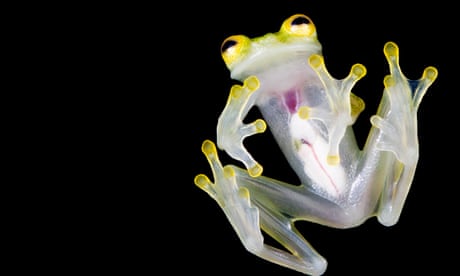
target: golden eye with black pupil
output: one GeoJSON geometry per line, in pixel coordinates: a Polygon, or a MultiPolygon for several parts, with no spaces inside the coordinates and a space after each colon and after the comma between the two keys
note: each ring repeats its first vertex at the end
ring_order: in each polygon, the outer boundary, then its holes
{"type": "Polygon", "coordinates": [[[233,35],[224,40],[221,46],[221,53],[225,63],[229,65],[233,63],[239,58],[243,55],[248,48],[250,43],[250,39],[247,37],[243,35],[233,35]]]}
{"type": "Polygon", "coordinates": [[[237,43],[237,42],[231,39],[228,39],[224,41],[221,47],[221,53],[223,53],[228,49],[236,45],[237,43]]]}
{"type": "Polygon", "coordinates": [[[284,21],[282,25],[281,30],[282,31],[289,34],[297,36],[307,36],[305,37],[312,36],[315,32],[315,27],[311,19],[308,17],[304,15],[300,14],[297,14],[290,17],[284,21]]]}
{"type": "Polygon", "coordinates": [[[296,25],[309,24],[311,23],[310,19],[304,16],[299,16],[295,18],[291,21],[291,25],[293,26],[296,25]]]}

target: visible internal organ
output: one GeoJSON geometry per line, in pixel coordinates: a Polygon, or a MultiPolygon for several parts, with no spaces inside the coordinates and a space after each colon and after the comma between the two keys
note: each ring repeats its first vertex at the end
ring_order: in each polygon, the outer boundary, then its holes
{"type": "Polygon", "coordinates": [[[283,101],[286,107],[291,114],[296,113],[299,107],[299,103],[301,102],[300,95],[299,91],[293,89],[288,91],[283,94],[283,101]]]}
{"type": "Polygon", "coordinates": [[[321,135],[316,127],[311,120],[301,118],[298,113],[300,93],[293,91],[288,91],[283,97],[285,106],[290,112],[289,130],[292,138],[297,157],[302,163],[304,172],[312,181],[311,186],[322,190],[334,197],[338,197],[344,192],[346,185],[346,175],[344,169],[340,164],[330,165],[327,161],[329,151],[329,147],[327,139],[321,135]]]}

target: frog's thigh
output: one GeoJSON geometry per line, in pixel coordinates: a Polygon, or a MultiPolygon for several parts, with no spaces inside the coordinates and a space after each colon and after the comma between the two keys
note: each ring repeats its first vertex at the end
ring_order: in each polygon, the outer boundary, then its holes
{"type": "Polygon", "coordinates": [[[308,189],[290,184],[264,176],[254,177],[249,176],[246,170],[233,166],[237,179],[238,185],[245,187],[249,190],[251,200],[256,204],[261,205],[269,211],[284,214],[296,220],[303,220],[317,223],[329,226],[341,228],[349,224],[349,218],[342,207],[320,196],[308,189]]]}
{"type": "Polygon", "coordinates": [[[250,177],[245,170],[233,166],[237,179],[238,185],[248,188],[252,205],[258,208],[260,217],[260,228],[289,251],[285,251],[265,244],[261,250],[254,253],[261,257],[283,266],[308,274],[315,275],[320,275],[326,270],[327,264],[326,260],[320,255],[316,251],[304,238],[296,229],[292,220],[292,216],[283,211],[289,210],[289,205],[290,196],[298,197],[298,193],[290,189],[296,188],[267,177],[250,177]]]}

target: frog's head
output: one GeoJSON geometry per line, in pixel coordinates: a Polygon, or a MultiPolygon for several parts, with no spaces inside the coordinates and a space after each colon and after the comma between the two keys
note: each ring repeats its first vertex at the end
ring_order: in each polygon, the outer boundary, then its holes
{"type": "Polygon", "coordinates": [[[300,60],[307,61],[308,57],[312,54],[321,52],[321,46],[317,39],[316,29],[310,18],[302,14],[295,14],[284,21],[279,31],[275,33],[270,33],[263,36],[251,39],[243,35],[234,35],[229,37],[222,43],[221,50],[223,59],[226,65],[231,72],[231,77],[238,80],[243,80],[250,75],[257,75],[266,70],[300,60]]]}

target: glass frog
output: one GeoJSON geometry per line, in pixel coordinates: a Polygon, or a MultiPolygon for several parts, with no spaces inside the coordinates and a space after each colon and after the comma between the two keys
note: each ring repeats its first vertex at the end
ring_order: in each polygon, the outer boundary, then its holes
{"type": "Polygon", "coordinates": [[[427,67],[419,80],[409,80],[402,73],[399,64],[399,48],[394,42],[387,42],[384,46],[384,54],[388,62],[390,74],[384,78],[383,95],[376,114],[370,118],[371,126],[368,137],[361,150],[358,145],[352,127],[365,105],[363,101],[351,91],[356,82],[366,74],[366,68],[360,64],[353,65],[348,76],[340,80],[333,78],[326,68],[315,26],[310,18],[299,13],[285,20],[278,32],[251,39],[243,35],[231,36],[224,41],[221,48],[224,61],[231,73],[231,78],[243,82],[232,87],[225,107],[217,122],[217,147],[245,166],[221,165],[215,143],[206,139],[202,145],[202,151],[209,162],[213,173],[213,182],[203,173],[195,177],[195,184],[210,195],[222,209],[246,249],[253,254],[277,264],[310,275],[321,275],[326,271],[327,261],[310,244],[295,227],[295,221],[303,220],[331,227],[344,229],[358,226],[371,217],[376,217],[381,224],[389,226],[397,223],[414,177],[419,155],[417,124],[417,110],[424,95],[437,76],[437,68],[427,67]],[[246,137],[266,131],[267,125],[290,165],[297,175],[301,184],[292,184],[264,176],[262,167],[245,148],[243,141],[246,137]],[[242,122],[253,106],[258,108],[263,118],[250,123],[242,122]],[[286,248],[280,249],[265,243],[262,230],[286,248]]]}

